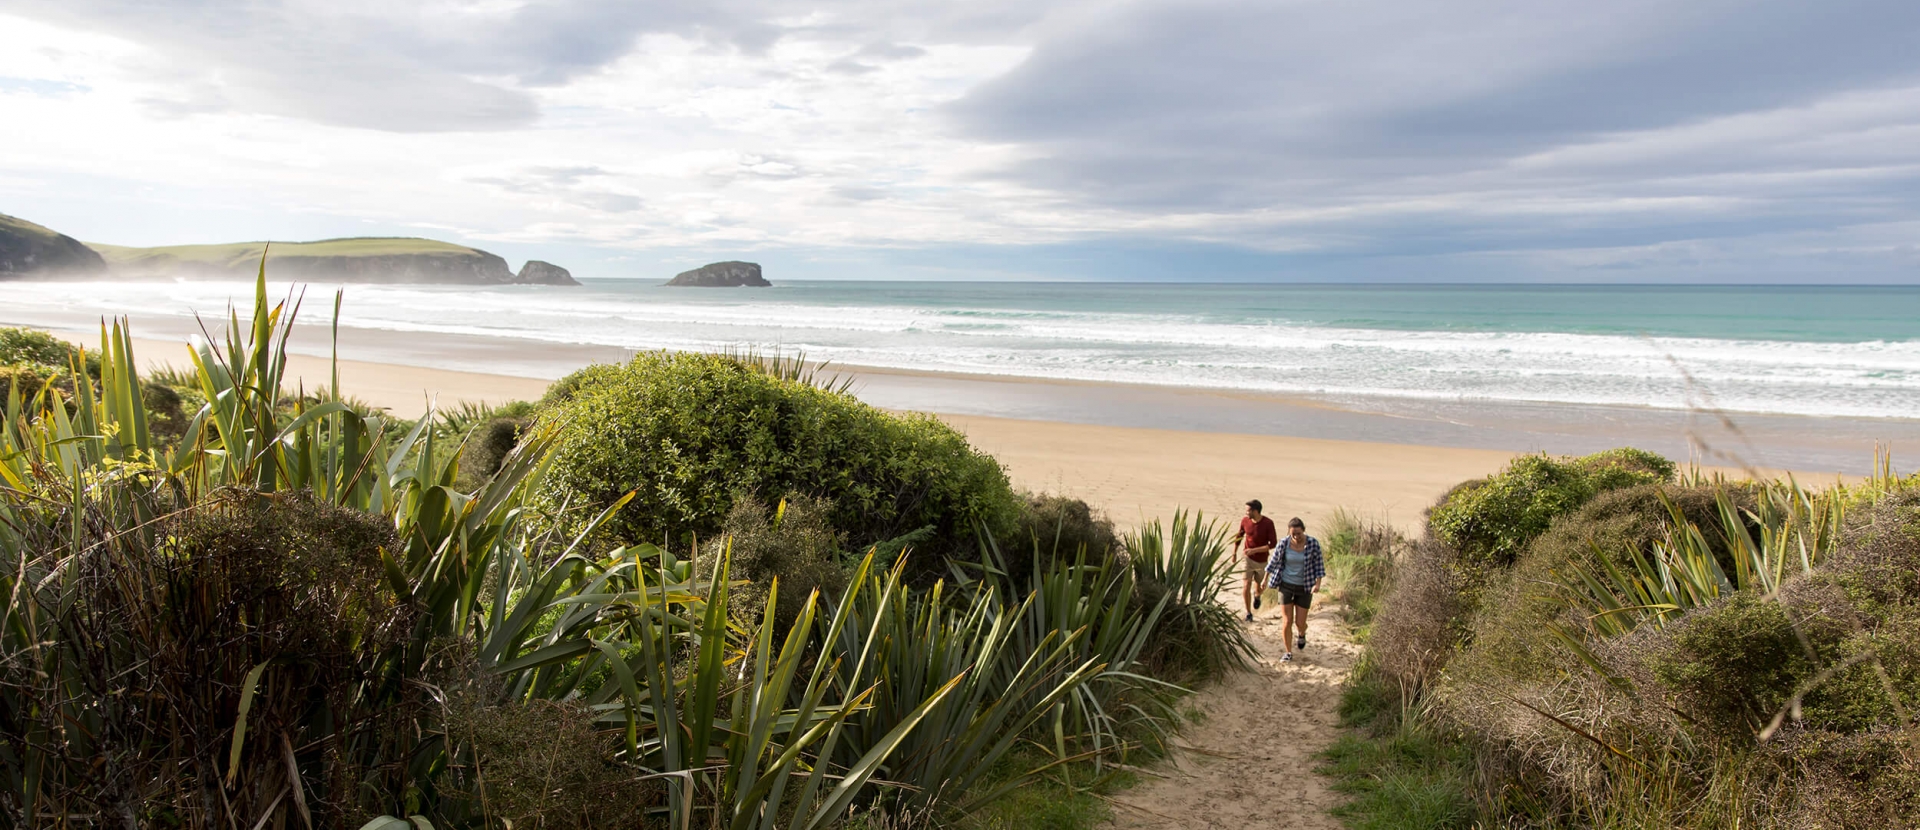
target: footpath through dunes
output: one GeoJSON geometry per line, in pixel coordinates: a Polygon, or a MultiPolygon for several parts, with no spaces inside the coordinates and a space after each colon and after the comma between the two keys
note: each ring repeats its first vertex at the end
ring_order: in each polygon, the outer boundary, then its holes
{"type": "MultiPolygon", "coordinates": [[[[1259,651],[1253,670],[1234,673],[1198,692],[1188,703],[1205,717],[1176,736],[1177,751],[1165,762],[1152,766],[1139,785],[1112,796],[1114,818],[1109,826],[1123,830],[1178,828],[1182,830],[1264,830],[1280,826],[1292,830],[1337,830],[1342,826],[1328,811],[1345,799],[1330,789],[1330,781],[1314,772],[1318,754],[1337,740],[1340,690],[1361,649],[1352,640],[1332,590],[1322,590],[1309,616],[1309,647],[1283,664],[1282,622],[1277,607],[1264,606],[1250,626],[1250,637],[1259,651]]],[[[1229,606],[1238,608],[1237,586],[1229,606]]]]}

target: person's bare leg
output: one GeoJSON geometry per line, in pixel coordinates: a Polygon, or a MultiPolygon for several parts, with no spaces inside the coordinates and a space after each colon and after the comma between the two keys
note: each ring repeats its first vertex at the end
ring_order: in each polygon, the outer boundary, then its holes
{"type": "Polygon", "coordinates": [[[1292,630],[1294,622],[1293,610],[1295,606],[1288,604],[1282,604],[1283,632],[1282,642],[1286,653],[1291,654],[1293,650],[1292,646],[1293,640],[1292,630]]]}
{"type": "Polygon", "coordinates": [[[1250,577],[1243,576],[1243,605],[1246,613],[1250,618],[1254,612],[1253,603],[1256,587],[1256,580],[1250,577]]]}

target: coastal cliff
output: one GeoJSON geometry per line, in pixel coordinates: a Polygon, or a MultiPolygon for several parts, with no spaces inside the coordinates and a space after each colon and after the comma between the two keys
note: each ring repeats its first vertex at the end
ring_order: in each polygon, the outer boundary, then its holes
{"type": "Polygon", "coordinates": [[[95,275],[105,272],[107,265],[100,255],[76,239],[31,222],[0,213],[0,278],[33,275],[95,275]]]}
{"type": "Polygon", "coordinates": [[[680,273],[666,284],[670,286],[705,287],[736,287],[740,286],[767,287],[772,284],[763,278],[761,266],[756,263],[737,261],[726,261],[706,265],[699,268],[680,273]]]}

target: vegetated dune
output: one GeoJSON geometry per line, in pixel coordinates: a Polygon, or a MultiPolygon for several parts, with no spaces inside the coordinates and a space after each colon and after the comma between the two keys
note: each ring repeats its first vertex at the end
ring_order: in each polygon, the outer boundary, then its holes
{"type": "Polygon", "coordinates": [[[1504,472],[1456,487],[1431,510],[1424,539],[1393,539],[1363,603],[1379,609],[1366,620],[1368,652],[1345,705],[1363,731],[1343,751],[1350,758],[1415,738],[1433,746],[1421,762],[1351,777],[1341,784],[1360,797],[1344,811],[1375,826],[1404,826],[1411,807],[1368,783],[1368,776],[1412,775],[1450,808],[1451,826],[1535,824],[1543,815],[1576,827],[1813,827],[1837,830],[1920,826],[1920,518],[1920,477],[1896,478],[1888,467],[1862,483],[1808,491],[1792,481],[1733,481],[1677,472],[1666,460],[1630,449],[1574,459],[1523,456],[1504,472]]]}

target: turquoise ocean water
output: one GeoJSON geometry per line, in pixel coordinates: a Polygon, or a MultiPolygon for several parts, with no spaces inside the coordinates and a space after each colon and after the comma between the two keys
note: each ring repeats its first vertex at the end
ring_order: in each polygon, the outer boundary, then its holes
{"type": "MultiPolygon", "coordinates": [[[[620,280],[598,280],[578,289],[348,286],[342,323],[354,327],[506,337],[640,349],[780,348],[843,364],[1025,377],[1205,387],[1344,398],[1387,397],[1721,408],[1736,411],[1891,418],[1920,418],[1920,287],[1238,285],[790,282],[767,289],[684,289],[620,280]]],[[[251,287],[217,283],[125,283],[78,291],[73,284],[0,283],[0,301],[80,313],[191,314],[221,311],[230,296],[246,297],[251,287]]]]}

